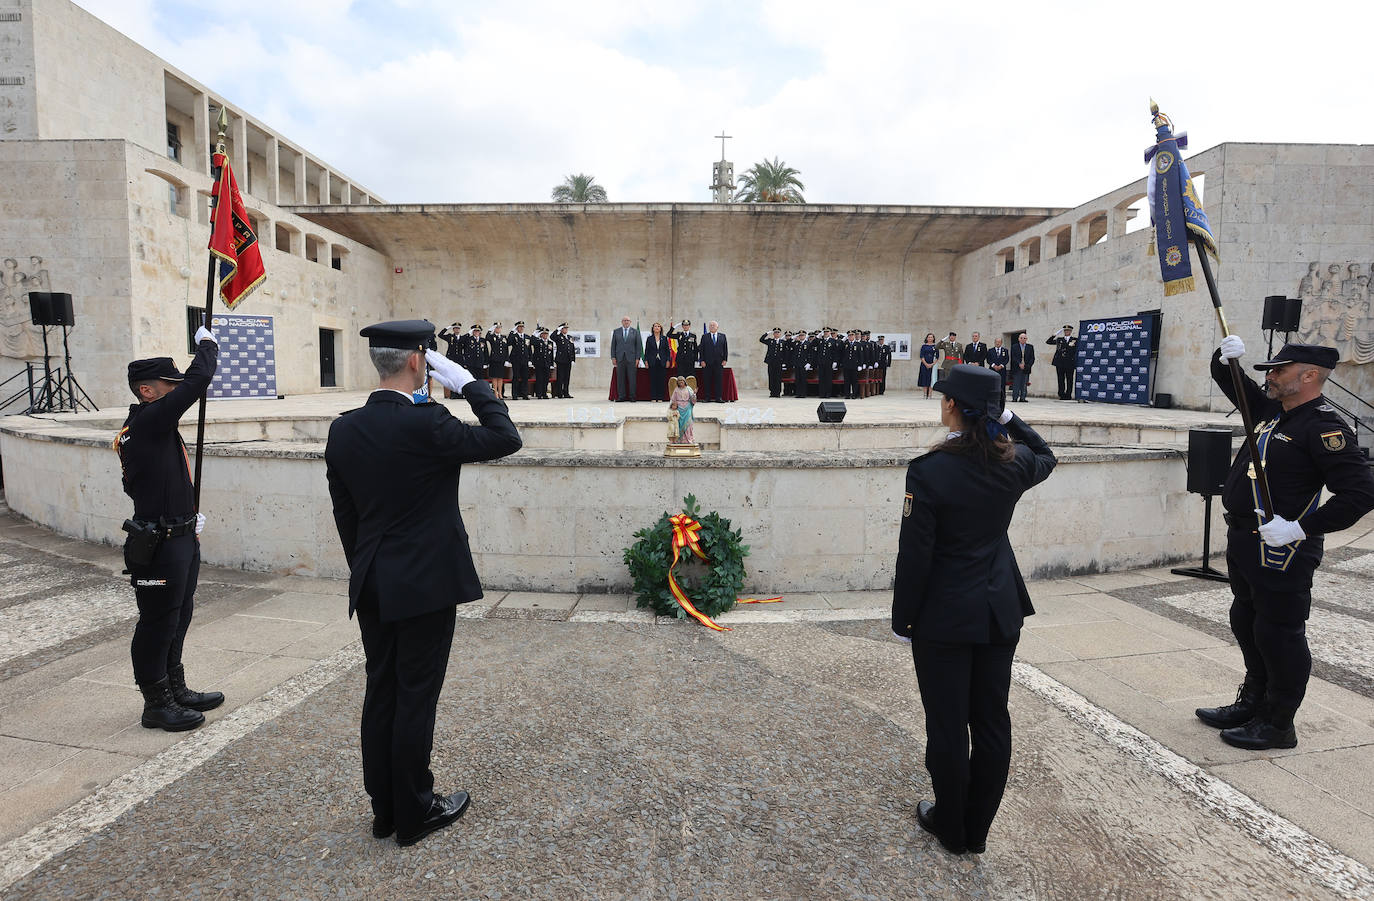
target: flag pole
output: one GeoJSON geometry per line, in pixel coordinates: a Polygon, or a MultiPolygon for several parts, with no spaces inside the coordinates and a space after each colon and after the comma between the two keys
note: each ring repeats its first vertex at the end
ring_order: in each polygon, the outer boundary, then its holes
{"type": "MultiPolygon", "coordinates": [[[[200,503],[202,476],[202,460],[209,384],[201,395],[199,403],[193,485],[193,504],[196,512],[200,512],[200,503]]],[[[207,284],[202,326],[209,330],[214,299],[218,289],[217,268],[217,258],[213,252],[208,252],[207,284]]],[[[226,151],[225,142],[228,124],[227,108],[221,106],[218,119],[218,132],[214,153],[223,155],[226,151]]],[[[209,218],[212,240],[215,218],[214,204],[233,200],[223,196],[222,192],[214,192],[209,218]]],[[[218,184],[221,174],[221,167],[212,165],[211,179],[218,184]]]]}
{"type": "MultiPolygon", "coordinates": [[[[1266,474],[1262,465],[1255,436],[1255,424],[1244,389],[1245,377],[1237,359],[1228,360],[1237,405],[1245,430],[1245,440],[1255,477],[1256,485],[1264,512],[1261,521],[1266,521],[1275,515],[1266,474]]],[[[1193,234],[1189,237],[1196,250],[1214,308],[1223,336],[1232,334],[1227,323],[1205,245],[1200,236],[1193,234]]]]}

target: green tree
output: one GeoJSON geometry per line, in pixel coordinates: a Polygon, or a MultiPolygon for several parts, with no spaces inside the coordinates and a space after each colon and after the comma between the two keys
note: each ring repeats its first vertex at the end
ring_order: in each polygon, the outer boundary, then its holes
{"type": "Polygon", "coordinates": [[[734,201],[768,203],[805,203],[801,192],[806,188],[799,178],[799,170],[789,167],[775,156],[771,162],[766,159],[756,164],[742,174],[739,179],[739,189],[734,197],[734,201]]]}
{"type": "Polygon", "coordinates": [[[552,189],[551,198],[554,202],[563,203],[607,203],[607,194],[604,187],[595,183],[595,176],[580,173],[567,176],[563,183],[552,189]]]}

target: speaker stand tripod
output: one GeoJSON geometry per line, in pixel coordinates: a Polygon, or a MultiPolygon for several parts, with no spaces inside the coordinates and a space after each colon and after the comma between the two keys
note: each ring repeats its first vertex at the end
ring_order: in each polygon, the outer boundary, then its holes
{"type": "Polygon", "coordinates": [[[1228,582],[1230,578],[1225,574],[1209,566],[1212,499],[1212,495],[1208,494],[1204,497],[1204,520],[1202,562],[1201,567],[1184,567],[1171,569],[1171,573],[1179,575],[1215,581],[1228,582]]]}
{"type": "Polygon", "coordinates": [[[70,353],[68,342],[68,328],[62,325],[63,333],[64,368],[53,371],[51,364],[51,358],[48,340],[48,325],[43,325],[43,380],[31,394],[33,400],[25,413],[77,412],[83,410],[99,410],[71,372],[70,353]]]}

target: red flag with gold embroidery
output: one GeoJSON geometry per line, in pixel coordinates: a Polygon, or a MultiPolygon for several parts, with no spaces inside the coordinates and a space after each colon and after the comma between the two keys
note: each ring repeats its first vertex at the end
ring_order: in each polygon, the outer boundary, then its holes
{"type": "Polygon", "coordinates": [[[213,187],[211,199],[211,213],[212,227],[209,250],[219,261],[218,279],[220,295],[226,308],[231,310],[245,297],[265,280],[265,271],[257,239],[249,219],[228,160],[223,153],[215,152],[212,165],[219,167],[220,176],[213,187]]]}

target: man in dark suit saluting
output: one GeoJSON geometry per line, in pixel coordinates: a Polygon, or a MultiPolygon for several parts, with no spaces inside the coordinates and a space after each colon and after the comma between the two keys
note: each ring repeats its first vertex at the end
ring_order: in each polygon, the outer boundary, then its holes
{"type": "Polygon", "coordinates": [[[446,797],[435,792],[429,764],[438,702],[455,628],[456,606],[483,597],[457,501],[461,464],[508,456],[521,448],[521,439],[504,406],[487,384],[433,350],[433,326],[422,319],[376,324],[362,330],[381,380],[364,407],[342,415],[330,427],[325,456],[334,516],[350,571],[349,610],[357,615],[366,657],[367,688],[362,713],[361,745],[365,785],[374,810],[373,835],[382,839],[395,832],[397,844],[410,845],[459,818],[468,806],[470,796],[461,790],[446,797]],[[441,403],[413,404],[412,393],[426,382],[426,359],[440,384],[466,398],[481,424],[475,428],[453,417],[441,403]]]}

